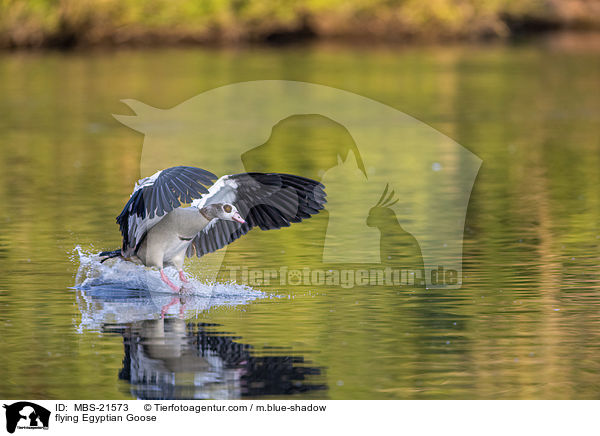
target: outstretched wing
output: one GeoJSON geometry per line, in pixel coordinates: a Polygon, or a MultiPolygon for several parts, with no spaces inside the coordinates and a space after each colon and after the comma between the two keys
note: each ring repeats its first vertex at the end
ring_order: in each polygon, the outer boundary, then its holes
{"type": "Polygon", "coordinates": [[[229,244],[257,226],[264,230],[276,229],[288,226],[292,223],[299,222],[319,212],[326,202],[324,185],[314,180],[294,175],[274,173],[243,173],[241,174],[223,176],[214,185],[209,188],[209,192],[200,199],[194,201],[191,205],[199,208],[216,203],[230,203],[236,206],[246,223],[242,224],[230,221],[214,220],[194,238],[186,253],[188,257],[195,255],[199,257],[219,249],[229,244]]]}
{"type": "Polygon", "coordinates": [[[192,200],[208,192],[207,188],[217,177],[210,172],[199,168],[187,166],[176,166],[156,172],[152,176],[141,179],[137,182],[128,202],[116,220],[119,225],[123,238],[122,252],[124,256],[129,256],[135,252],[144,238],[148,230],[157,223],[169,212],[183,204],[192,202],[192,200]]]}

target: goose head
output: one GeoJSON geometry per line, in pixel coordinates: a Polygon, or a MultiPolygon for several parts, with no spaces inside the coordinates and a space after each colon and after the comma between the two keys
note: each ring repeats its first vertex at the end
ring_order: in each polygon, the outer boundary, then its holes
{"type": "Polygon", "coordinates": [[[246,222],[241,216],[239,212],[235,206],[231,204],[227,203],[216,203],[202,209],[200,210],[203,214],[211,219],[219,219],[229,221],[234,221],[243,224],[246,222]]]}

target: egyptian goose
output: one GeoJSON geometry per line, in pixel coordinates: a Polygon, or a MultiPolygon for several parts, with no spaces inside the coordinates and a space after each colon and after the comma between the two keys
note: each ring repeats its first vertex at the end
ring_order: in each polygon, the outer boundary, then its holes
{"type": "Polygon", "coordinates": [[[210,186],[217,177],[209,171],[189,166],[178,166],[162,170],[137,182],[128,202],[117,219],[123,239],[122,248],[100,253],[103,262],[109,258],[118,257],[160,269],[161,278],[173,291],[181,291],[164,273],[164,266],[175,266],[183,283],[188,282],[183,272],[183,264],[186,257],[201,256],[219,249],[229,244],[257,226],[264,230],[281,228],[310,217],[323,209],[326,195],[322,184],[314,180],[294,175],[274,173],[245,173],[223,176],[210,186]],[[191,207],[180,207],[190,202],[191,207]]]}

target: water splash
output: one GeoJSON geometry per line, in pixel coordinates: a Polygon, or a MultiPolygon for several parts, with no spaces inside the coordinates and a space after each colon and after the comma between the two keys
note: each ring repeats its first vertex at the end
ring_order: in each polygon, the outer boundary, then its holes
{"type": "MultiPolygon", "coordinates": [[[[78,328],[80,332],[85,329],[100,330],[103,324],[123,324],[148,319],[155,319],[163,315],[177,315],[185,317],[194,317],[215,307],[244,305],[253,300],[270,297],[265,293],[247,286],[234,283],[210,283],[204,282],[193,276],[188,277],[190,282],[186,287],[186,294],[175,294],[162,282],[159,272],[133,263],[117,259],[101,263],[97,253],[76,246],[71,257],[74,262],[79,262],[79,267],[76,275],[74,288],[77,292],[77,302],[82,315],[78,328]]],[[[177,272],[173,269],[164,270],[176,284],[177,272]]]]}

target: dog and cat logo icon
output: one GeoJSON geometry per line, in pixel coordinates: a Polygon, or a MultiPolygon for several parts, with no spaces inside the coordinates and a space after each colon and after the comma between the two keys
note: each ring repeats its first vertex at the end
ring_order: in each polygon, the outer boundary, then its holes
{"type": "Polygon", "coordinates": [[[51,412],[43,407],[31,402],[22,401],[8,405],[4,404],[3,406],[6,410],[6,430],[10,433],[14,433],[16,429],[48,429],[51,412]]]}

